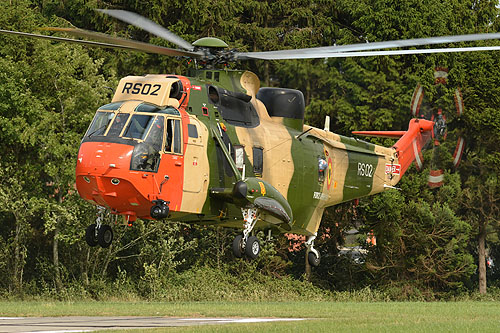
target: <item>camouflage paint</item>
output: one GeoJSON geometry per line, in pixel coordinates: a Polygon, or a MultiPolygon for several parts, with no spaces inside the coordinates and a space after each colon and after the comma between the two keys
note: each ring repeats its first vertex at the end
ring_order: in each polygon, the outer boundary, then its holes
{"type": "MultiPolygon", "coordinates": [[[[171,157],[173,163],[183,162],[183,174],[177,177],[181,191],[170,188],[176,181],[168,180],[165,191],[156,195],[161,198],[176,197],[173,218],[180,221],[240,228],[243,226],[241,206],[251,205],[254,199],[261,197],[273,198],[290,208],[291,232],[312,236],[317,232],[324,209],[342,202],[384,191],[398,182],[401,174],[386,174],[386,166],[398,165],[399,161],[395,148],[386,148],[305,125],[300,120],[269,116],[263,103],[255,98],[260,86],[259,78],[251,72],[222,70],[200,70],[191,72],[191,77],[156,75],[132,78],[143,87],[148,84],[152,86],[161,81],[171,85],[180,79],[186,95],[178,101],[168,97],[166,93],[170,89],[164,88],[162,97],[141,96],[141,100],[177,106],[181,112],[183,139],[183,155],[171,157]],[[260,122],[258,126],[251,128],[231,125],[223,119],[216,105],[209,100],[208,89],[211,85],[231,91],[247,94],[258,115],[260,122]],[[243,199],[235,199],[233,189],[239,179],[234,172],[242,173],[227,157],[235,145],[243,146],[245,170],[243,175],[249,191],[243,199]],[[253,172],[253,147],[263,148],[263,168],[261,176],[253,172]],[[190,138],[187,134],[188,123],[197,126],[199,138],[190,138]],[[319,159],[327,161],[328,165],[324,179],[320,179],[319,168],[319,159]],[[219,141],[225,148],[219,146],[219,141]]],[[[277,232],[290,232],[290,227],[264,210],[255,228],[271,229],[277,232]]],[[[121,82],[114,100],[131,99],[133,86],[126,86],[121,82]]],[[[168,157],[162,156],[165,163],[157,177],[173,173],[174,165],[167,166],[168,157]]],[[[405,155],[405,166],[409,163],[412,156],[405,155]]],[[[155,196],[155,191],[151,191],[150,196],[155,196]]]]}

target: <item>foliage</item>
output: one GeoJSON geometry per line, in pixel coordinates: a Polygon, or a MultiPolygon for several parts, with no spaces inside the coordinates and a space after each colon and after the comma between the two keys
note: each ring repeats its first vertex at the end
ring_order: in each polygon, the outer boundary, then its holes
{"type": "MultiPolygon", "coordinates": [[[[22,297],[40,295],[64,299],[73,297],[174,300],[299,299],[403,299],[426,300],[457,297],[476,288],[477,247],[482,221],[486,221],[486,245],[492,258],[500,260],[497,171],[500,166],[499,52],[488,52],[298,61],[247,62],[231,66],[252,70],[261,77],[264,85],[302,89],[306,100],[306,122],[322,128],[326,114],[332,118],[331,131],[346,135],[352,130],[402,130],[408,125],[411,94],[417,82],[425,86],[430,96],[436,95],[432,73],[435,66],[448,66],[450,87],[461,86],[466,110],[463,121],[467,143],[466,157],[457,173],[447,173],[447,185],[436,191],[426,187],[426,173],[411,169],[400,184],[402,189],[362,200],[359,206],[347,203],[326,210],[317,243],[324,264],[312,272],[312,284],[303,281],[305,249],[291,253],[284,237],[263,245],[263,252],[257,261],[234,260],[229,247],[235,233],[229,230],[137,221],[132,229],[116,225],[116,241],[109,249],[90,249],[83,243],[84,228],[95,220],[95,209],[78,198],[74,188],[74,164],[79,142],[97,107],[108,102],[119,77],[131,74],[170,72],[183,74],[192,65],[183,60],[133,52],[113,51],[0,35],[0,264],[0,295],[22,297]],[[359,260],[339,252],[349,230],[359,230],[358,245],[368,252],[359,260]],[[377,238],[377,246],[367,246],[366,235],[373,230],[377,238]]],[[[373,1],[361,0],[323,1],[261,1],[257,0],[211,1],[109,1],[12,0],[0,2],[0,28],[34,33],[43,26],[74,26],[172,47],[169,43],[95,11],[102,6],[133,11],[152,19],[190,42],[207,35],[220,37],[243,51],[287,49],[443,35],[497,31],[500,23],[496,1],[373,1]]],[[[499,264],[487,270],[490,285],[499,285],[499,264]]],[[[376,143],[393,144],[376,138],[376,143]]]]}

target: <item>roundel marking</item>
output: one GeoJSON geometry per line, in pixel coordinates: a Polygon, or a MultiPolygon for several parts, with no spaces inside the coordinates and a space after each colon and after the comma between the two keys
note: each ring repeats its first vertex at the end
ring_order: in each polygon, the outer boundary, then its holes
{"type": "Polygon", "coordinates": [[[332,181],[333,176],[333,172],[331,156],[328,160],[328,164],[327,181],[327,188],[330,189],[332,181]]]}

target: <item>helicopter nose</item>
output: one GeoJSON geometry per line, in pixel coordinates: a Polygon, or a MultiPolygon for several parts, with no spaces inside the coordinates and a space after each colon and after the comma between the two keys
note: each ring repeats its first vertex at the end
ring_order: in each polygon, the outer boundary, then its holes
{"type": "Polygon", "coordinates": [[[96,174],[104,174],[108,173],[113,169],[121,169],[128,170],[130,166],[130,161],[133,149],[133,146],[121,144],[97,142],[87,142],[82,144],[79,151],[76,172],[78,174],[89,172],[96,174]]]}
{"type": "Polygon", "coordinates": [[[151,176],[147,174],[142,174],[130,171],[130,164],[133,146],[113,143],[108,143],[86,142],[81,145],[78,157],[76,171],[76,183],[77,189],[81,197],[102,206],[108,207],[118,213],[127,213],[127,215],[140,216],[148,216],[151,204],[147,192],[151,176]]]}

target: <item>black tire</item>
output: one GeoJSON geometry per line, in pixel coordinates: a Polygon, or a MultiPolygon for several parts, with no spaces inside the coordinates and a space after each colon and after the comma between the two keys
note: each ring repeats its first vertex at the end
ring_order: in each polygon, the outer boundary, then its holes
{"type": "MultiPolygon", "coordinates": [[[[316,256],[317,255],[313,252],[308,252],[308,260],[309,264],[313,267],[318,267],[320,263],[320,256],[316,256]]],[[[317,254],[319,255],[319,253],[317,254]]]]}
{"type": "Polygon", "coordinates": [[[245,248],[245,253],[249,258],[253,259],[257,258],[260,253],[260,243],[257,237],[253,236],[249,236],[245,248]]]}
{"type": "Polygon", "coordinates": [[[108,225],[101,225],[99,229],[98,230],[97,237],[98,243],[102,248],[106,248],[110,246],[112,242],[113,238],[113,233],[112,228],[108,225]]]}
{"type": "Polygon", "coordinates": [[[242,235],[237,235],[239,236],[236,236],[233,242],[232,247],[233,253],[235,257],[240,258],[243,256],[242,242],[243,238],[242,235]]]}
{"type": "Polygon", "coordinates": [[[98,242],[95,231],[96,231],[96,224],[91,224],[86,228],[85,237],[86,242],[90,247],[94,247],[98,245],[98,242]]]}

